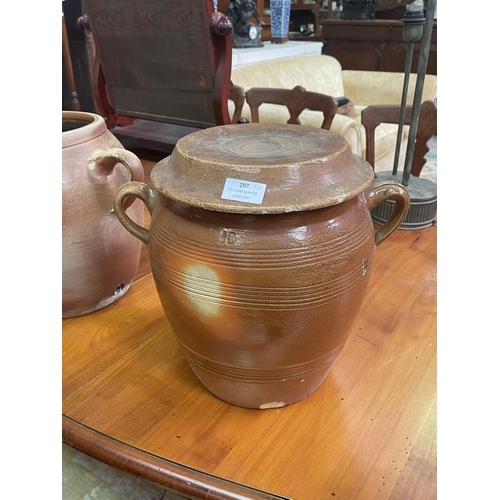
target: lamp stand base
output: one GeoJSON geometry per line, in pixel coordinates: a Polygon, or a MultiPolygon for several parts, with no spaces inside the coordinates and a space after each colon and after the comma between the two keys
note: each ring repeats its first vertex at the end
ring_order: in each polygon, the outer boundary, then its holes
{"type": "MultiPolygon", "coordinates": [[[[432,226],[436,222],[437,204],[437,184],[432,181],[411,175],[409,184],[406,188],[410,196],[410,209],[404,221],[399,227],[399,229],[408,230],[420,229],[432,226]]],[[[391,216],[395,206],[395,201],[388,199],[371,210],[372,220],[378,224],[384,225],[391,216]]],[[[392,171],[384,171],[375,173],[375,182],[390,180],[402,183],[402,173],[400,172],[393,176],[392,171]]]]}

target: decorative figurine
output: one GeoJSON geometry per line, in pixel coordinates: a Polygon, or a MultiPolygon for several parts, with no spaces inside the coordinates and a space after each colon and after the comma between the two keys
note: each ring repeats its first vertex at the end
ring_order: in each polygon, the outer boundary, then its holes
{"type": "Polygon", "coordinates": [[[226,13],[226,16],[230,19],[234,26],[233,30],[232,41],[233,48],[263,47],[262,36],[262,27],[263,23],[258,12],[254,0],[230,0],[226,13]],[[257,24],[248,20],[253,17],[257,22],[257,24]]]}
{"type": "Polygon", "coordinates": [[[373,20],[375,19],[376,7],[380,0],[343,0],[342,5],[343,8],[340,17],[342,19],[352,19],[373,20]]]}

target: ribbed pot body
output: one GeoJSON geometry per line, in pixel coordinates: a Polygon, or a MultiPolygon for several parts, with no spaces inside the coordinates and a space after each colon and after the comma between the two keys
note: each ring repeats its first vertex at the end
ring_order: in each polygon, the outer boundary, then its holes
{"type": "MultiPolygon", "coordinates": [[[[118,187],[132,179],[143,180],[142,165],[135,155],[125,150],[121,144],[107,129],[103,118],[92,113],[76,112],[63,112],[62,119],[62,316],[67,318],[92,312],[110,304],[122,296],[128,289],[138,266],[142,244],[121,225],[113,211],[113,196],[118,187]]],[[[126,210],[130,217],[142,223],[144,219],[144,207],[138,199],[126,210]]]]}
{"type": "Polygon", "coordinates": [[[158,205],[152,212],[148,250],[159,297],[179,343],[193,370],[207,389],[222,400],[244,407],[257,408],[279,407],[302,400],[320,386],[345,343],[363,301],[375,251],[373,226],[363,192],[353,199],[327,208],[279,214],[245,214],[217,212],[188,206],[160,195],[158,205]]]}

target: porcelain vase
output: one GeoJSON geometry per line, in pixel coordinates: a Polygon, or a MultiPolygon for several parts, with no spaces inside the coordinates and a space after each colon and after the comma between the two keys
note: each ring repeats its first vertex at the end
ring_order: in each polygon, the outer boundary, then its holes
{"type": "Polygon", "coordinates": [[[271,37],[270,39],[271,43],[284,43],[288,41],[289,28],[291,5],[291,0],[270,0],[270,13],[271,33],[271,37]]]}

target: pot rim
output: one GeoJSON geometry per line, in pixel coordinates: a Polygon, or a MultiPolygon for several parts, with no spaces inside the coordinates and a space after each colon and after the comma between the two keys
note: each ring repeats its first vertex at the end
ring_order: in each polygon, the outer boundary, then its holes
{"type": "Polygon", "coordinates": [[[62,122],[71,120],[75,121],[79,121],[83,123],[81,127],[68,131],[62,132],[62,147],[64,148],[73,146],[93,140],[105,133],[107,129],[105,122],[102,116],[90,112],[72,111],[62,111],[62,122]]]}

